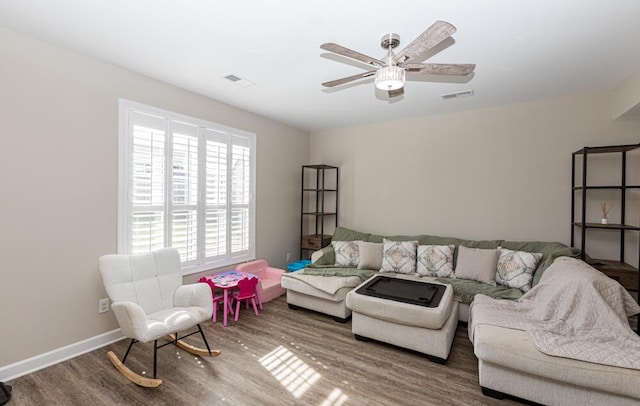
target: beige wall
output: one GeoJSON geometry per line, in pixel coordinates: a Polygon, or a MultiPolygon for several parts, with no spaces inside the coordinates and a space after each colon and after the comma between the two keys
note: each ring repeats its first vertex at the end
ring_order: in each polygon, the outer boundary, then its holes
{"type": "Polygon", "coordinates": [[[611,119],[611,104],[609,95],[593,94],[445,115],[412,119],[315,133],[311,134],[311,162],[338,165],[341,171],[340,224],[360,230],[381,234],[424,234],[447,235],[476,239],[553,240],[570,243],[571,153],[585,146],[634,143],[640,142],[640,121],[615,121],[611,119]]]}
{"type": "Polygon", "coordinates": [[[257,256],[284,267],[286,252],[298,253],[300,166],[308,161],[309,138],[307,133],[247,112],[139,75],[0,28],[0,209],[0,304],[2,324],[0,336],[0,367],[118,328],[111,313],[97,315],[97,300],[106,296],[97,269],[98,256],[116,251],[118,98],[123,98],[257,133],[257,256]]]}
{"type": "Polygon", "coordinates": [[[621,82],[613,93],[612,106],[612,115],[614,118],[627,119],[640,119],[640,68],[638,70],[621,82]]]}

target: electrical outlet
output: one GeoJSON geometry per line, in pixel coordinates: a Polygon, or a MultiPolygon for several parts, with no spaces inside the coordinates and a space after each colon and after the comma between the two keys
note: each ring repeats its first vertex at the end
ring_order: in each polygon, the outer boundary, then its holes
{"type": "Polygon", "coordinates": [[[98,313],[104,313],[109,311],[109,299],[107,298],[103,298],[105,299],[100,299],[98,302],[98,313]]]}
{"type": "Polygon", "coordinates": [[[288,264],[291,260],[291,253],[287,253],[286,256],[286,261],[288,264]]]}

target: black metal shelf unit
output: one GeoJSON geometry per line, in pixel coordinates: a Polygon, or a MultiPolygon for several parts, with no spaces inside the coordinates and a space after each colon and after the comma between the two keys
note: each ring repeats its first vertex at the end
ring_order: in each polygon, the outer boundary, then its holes
{"type": "MultiPolygon", "coordinates": [[[[587,255],[585,251],[588,230],[611,230],[618,233],[619,249],[619,260],[594,259],[591,265],[608,276],[619,281],[627,290],[637,292],[640,296],[640,279],[639,275],[640,263],[640,242],[638,248],[638,268],[625,262],[625,236],[627,232],[640,232],[640,226],[626,224],[627,190],[640,189],[639,185],[627,185],[627,152],[640,148],[640,143],[630,145],[605,146],[597,147],[585,147],[572,153],[572,189],[571,212],[572,223],[571,228],[571,245],[576,247],[575,240],[576,229],[580,231],[580,246],[582,250],[581,259],[585,259],[587,255]],[[620,217],[620,223],[614,224],[606,224],[587,222],[586,214],[587,210],[587,195],[589,190],[604,190],[619,191],[620,217]],[[587,179],[588,158],[594,154],[618,154],[620,158],[621,170],[620,184],[604,185],[589,185],[587,179]],[[577,172],[576,163],[578,157],[581,157],[582,185],[576,185],[576,178],[577,172]],[[580,213],[576,213],[576,198],[581,199],[580,213]],[[577,214],[580,219],[575,219],[577,214]]],[[[638,319],[636,330],[640,333],[640,316],[638,319]]]]}
{"type": "Polygon", "coordinates": [[[312,252],[320,249],[330,244],[332,236],[325,234],[325,220],[332,220],[334,230],[338,225],[339,189],[339,167],[322,164],[320,165],[302,165],[301,221],[300,244],[300,259],[309,258],[312,252]]]}

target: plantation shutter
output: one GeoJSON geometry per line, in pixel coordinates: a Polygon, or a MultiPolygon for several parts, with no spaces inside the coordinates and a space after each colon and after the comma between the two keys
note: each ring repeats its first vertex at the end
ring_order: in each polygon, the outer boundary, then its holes
{"type": "Polygon", "coordinates": [[[205,254],[207,258],[214,259],[225,256],[227,252],[227,227],[228,223],[227,196],[228,147],[227,134],[210,129],[205,129],[204,134],[206,146],[206,172],[205,203],[206,207],[205,236],[205,254]]]}
{"type": "Polygon", "coordinates": [[[188,263],[197,259],[198,249],[198,215],[197,211],[198,197],[198,126],[172,121],[172,163],[170,220],[171,224],[171,246],[177,249],[180,253],[182,262],[188,263]]]}
{"type": "Polygon", "coordinates": [[[130,186],[130,199],[131,205],[129,251],[133,253],[142,253],[164,247],[165,235],[164,205],[165,201],[165,118],[134,112],[129,117],[129,130],[131,135],[130,186]]]}
{"type": "Polygon", "coordinates": [[[251,170],[250,166],[251,158],[251,144],[248,138],[236,135],[231,135],[232,164],[232,168],[230,172],[231,182],[231,197],[230,202],[231,220],[231,243],[230,250],[234,257],[245,254],[249,248],[249,242],[250,230],[249,223],[250,219],[249,215],[250,191],[250,178],[251,170]]]}
{"type": "Polygon", "coordinates": [[[120,253],[142,253],[168,246],[178,249],[185,273],[192,273],[254,259],[255,255],[255,203],[253,199],[255,170],[255,135],[208,122],[121,100],[120,105],[120,174],[118,240],[120,253]]]}

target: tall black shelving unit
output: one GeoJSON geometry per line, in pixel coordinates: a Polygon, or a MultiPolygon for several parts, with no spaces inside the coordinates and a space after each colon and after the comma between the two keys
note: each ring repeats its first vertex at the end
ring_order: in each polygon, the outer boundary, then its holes
{"type": "Polygon", "coordinates": [[[327,221],[333,223],[334,230],[338,225],[339,187],[339,167],[322,164],[320,165],[306,165],[302,167],[301,220],[301,230],[300,259],[308,259],[312,252],[320,249],[330,244],[332,235],[327,235],[325,227],[327,221]]]}
{"type": "MultiPolygon", "coordinates": [[[[571,239],[571,245],[575,246],[575,234],[578,229],[580,239],[581,257],[584,261],[587,254],[585,248],[589,232],[593,230],[608,230],[617,235],[617,239],[619,243],[619,260],[593,259],[591,265],[608,276],[616,280],[629,291],[635,292],[640,296],[640,279],[639,275],[640,263],[640,241],[638,248],[638,268],[625,262],[625,238],[628,232],[640,232],[640,226],[626,224],[628,191],[635,189],[640,191],[640,185],[629,185],[627,181],[627,152],[640,148],[640,144],[628,145],[605,146],[595,147],[585,147],[572,153],[572,195],[571,216],[572,220],[571,239]],[[620,223],[612,224],[606,224],[587,222],[587,195],[590,190],[600,190],[619,191],[620,223]],[[611,154],[618,155],[620,162],[620,171],[621,175],[620,184],[590,185],[587,179],[589,157],[595,154],[611,154]],[[577,168],[576,164],[581,157],[582,185],[576,185],[577,168]],[[581,199],[580,211],[576,214],[576,198],[581,199]]],[[[637,316],[636,331],[640,333],[640,316],[637,316]]],[[[635,207],[631,209],[640,211],[640,207],[635,207]]]]}

